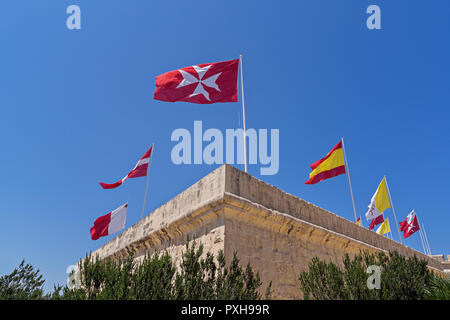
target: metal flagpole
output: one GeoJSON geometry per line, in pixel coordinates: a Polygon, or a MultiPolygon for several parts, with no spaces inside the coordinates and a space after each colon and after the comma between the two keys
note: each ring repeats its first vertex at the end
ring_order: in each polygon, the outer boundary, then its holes
{"type": "Polygon", "coordinates": [[[428,239],[425,228],[424,227],[423,223],[422,222],[423,233],[425,237],[426,244],[427,244],[429,255],[433,254],[431,252],[431,250],[428,239]]]}
{"type": "Polygon", "coordinates": [[[430,251],[430,247],[428,246],[427,239],[425,236],[425,232],[423,228],[423,222],[421,225],[423,240],[424,244],[425,242],[425,246],[427,249],[427,253],[428,255],[431,254],[430,251]]]}
{"type": "Polygon", "coordinates": [[[341,138],[343,152],[344,154],[345,167],[346,167],[347,174],[349,185],[350,192],[351,196],[355,220],[357,220],[357,216],[356,211],[354,199],[351,182],[350,174],[347,161],[347,156],[345,151],[344,140],[345,139],[341,138]]]}
{"type": "Polygon", "coordinates": [[[403,243],[401,236],[400,231],[396,217],[395,211],[392,199],[390,193],[387,181],[386,176],[384,176],[385,181],[389,198],[392,208],[392,209],[394,216],[396,225],[398,232],[399,238],[402,245],[403,243]]]}
{"type": "Polygon", "coordinates": [[[242,98],[243,118],[243,127],[244,135],[243,133],[244,141],[244,158],[245,168],[245,172],[247,172],[247,155],[246,136],[246,129],[245,110],[244,94],[243,77],[243,72],[242,57],[242,53],[240,56],[240,60],[241,80],[241,92],[242,98]]]}
{"type": "Polygon", "coordinates": [[[428,253],[426,246],[425,248],[424,241],[421,228],[419,229],[419,233],[423,249],[425,254],[429,254],[428,253]]]}
{"type": "MultiPolygon", "coordinates": [[[[418,221],[419,225],[419,234],[421,241],[423,249],[425,254],[429,254],[428,253],[427,249],[424,243],[424,237],[423,239],[422,229],[420,228],[420,224],[418,221]]],[[[419,220],[416,212],[414,211],[416,210],[413,210],[415,214],[417,221],[419,220]]]]}
{"type": "Polygon", "coordinates": [[[153,156],[154,150],[154,143],[152,143],[151,152],[148,168],[147,173],[147,179],[145,193],[143,205],[141,216],[141,220],[144,216],[144,214],[146,202],[148,189],[149,185],[149,181],[151,164],[153,156]]]}

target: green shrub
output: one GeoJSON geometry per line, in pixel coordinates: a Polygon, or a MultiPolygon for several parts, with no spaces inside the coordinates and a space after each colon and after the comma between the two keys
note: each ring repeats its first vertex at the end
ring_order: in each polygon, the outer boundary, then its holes
{"type": "Polygon", "coordinates": [[[11,274],[0,277],[0,300],[32,300],[43,299],[43,285],[45,280],[43,280],[39,270],[35,270],[33,266],[25,263],[23,259],[18,268],[15,268],[11,274]]]}
{"type": "MultiPolygon", "coordinates": [[[[438,289],[446,286],[441,282],[429,271],[425,260],[419,260],[416,256],[406,257],[401,255],[396,252],[371,254],[362,251],[352,259],[346,254],[341,265],[337,265],[331,261],[327,263],[315,257],[309,265],[309,270],[301,273],[299,277],[300,288],[303,292],[304,299],[333,300],[416,300],[431,297],[438,289]],[[366,273],[367,269],[371,264],[381,267],[381,289],[368,289],[367,281],[370,274],[366,273]]],[[[448,290],[448,280],[446,284],[448,290]]]]}
{"type": "MultiPolygon", "coordinates": [[[[258,290],[261,285],[259,274],[255,274],[249,264],[244,270],[239,264],[239,260],[235,253],[229,266],[225,266],[225,257],[221,250],[217,257],[217,264],[212,253],[207,253],[203,259],[203,246],[195,247],[195,243],[187,243],[178,272],[171,257],[167,253],[145,256],[140,263],[133,261],[133,253],[129,251],[128,258],[118,261],[109,259],[97,260],[88,255],[79,265],[81,277],[81,288],[74,289],[58,287],[50,298],[55,299],[66,299],[77,300],[82,299],[95,300],[99,299],[118,300],[128,300],[174,299],[183,300],[241,299],[252,300],[261,299],[262,297],[258,290]]],[[[271,284],[266,291],[265,298],[270,298],[271,293],[271,284]]]]}

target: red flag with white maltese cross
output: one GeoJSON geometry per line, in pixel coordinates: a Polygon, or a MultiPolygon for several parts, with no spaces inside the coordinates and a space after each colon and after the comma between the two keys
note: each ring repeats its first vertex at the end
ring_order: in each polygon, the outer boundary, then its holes
{"type": "Polygon", "coordinates": [[[404,221],[399,223],[400,225],[400,230],[404,232],[404,238],[407,238],[420,229],[417,217],[414,210],[406,217],[404,221]]]}
{"type": "Polygon", "coordinates": [[[208,104],[226,102],[238,102],[237,84],[239,59],[234,60],[215,63],[208,63],[191,66],[168,72],[156,77],[156,88],[153,99],[171,102],[181,101],[200,104],[208,104]]]}
{"type": "Polygon", "coordinates": [[[105,183],[101,182],[99,183],[103,189],[112,189],[117,187],[123,184],[123,182],[129,178],[135,178],[145,176],[147,175],[147,171],[148,167],[149,159],[151,156],[153,146],[140,158],[135,167],[123,178],[117,182],[110,184],[105,183]]]}

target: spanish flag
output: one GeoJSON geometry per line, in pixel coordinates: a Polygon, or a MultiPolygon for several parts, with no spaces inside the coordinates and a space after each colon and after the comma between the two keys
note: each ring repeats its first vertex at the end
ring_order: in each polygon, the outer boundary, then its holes
{"type": "Polygon", "coordinates": [[[357,225],[361,227],[362,227],[361,218],[362,217],[358,217],[357,221],[356,222],[357,225]]]}
{"type": "Polygon", "coordinates": [[[323,180],[337,176],[346,173],[343,154],[342,145],[342,141],[340,141],[324,158],[317,161],[310,166],[313,171],[310,174],[310,179],[304,183],[306,184],[315,184],[323,180]]]}

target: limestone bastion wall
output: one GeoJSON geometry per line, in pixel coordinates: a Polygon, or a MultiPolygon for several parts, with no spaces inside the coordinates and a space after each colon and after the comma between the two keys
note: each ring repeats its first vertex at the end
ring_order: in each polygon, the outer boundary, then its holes
{"type": "Polygon", "coordinates": [[[420,258],[427,260],[429,267],[438,272],[443,272],[442,263],[411,248],[361,227],[350,221],[287,193],[231,166],[223,165],[190,187],[94,252],[100,258],[111,257],[115,258],[126,257],[128,248],[134,250],[136,259],[141,259],[147,254],[165,250],[179,262],[188,237],[202,243],[207,251],[217,255],[220,249],[224,251],[227,263],[232,259],[233,252],[237,252],[242,264],[250,263],[259,273],[263,282],[263,290],[271,280],[275,299],[285,299],[302,298],[297,277],[301,271],[306,270],[311,259],[316,256],[322,259],[339,263],[346,252],[352,256],[363,250],[376,251],[380,250],[387,251],[394,250],[406,256],[416,255],[420,258]]]}

